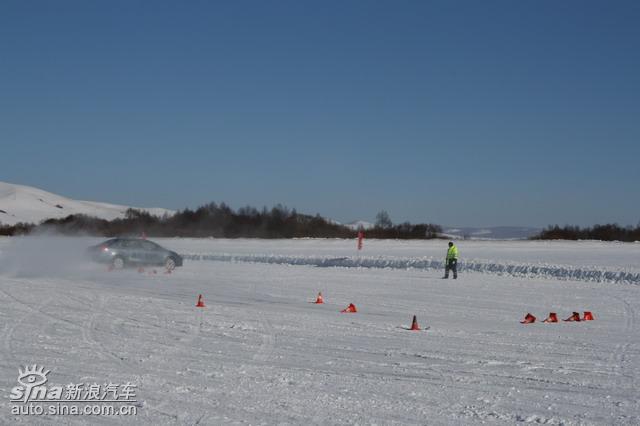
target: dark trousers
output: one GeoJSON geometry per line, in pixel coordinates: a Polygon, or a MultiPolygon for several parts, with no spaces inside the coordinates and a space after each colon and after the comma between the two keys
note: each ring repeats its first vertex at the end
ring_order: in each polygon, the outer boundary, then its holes
{"type": "Polygon", "coordinates": [[[453,278],[457,280],[457,259],[450,259],[446,262],[445,271],[445,278],[448,278],[449,274],[449,270],[453,270],[453,278]]]}

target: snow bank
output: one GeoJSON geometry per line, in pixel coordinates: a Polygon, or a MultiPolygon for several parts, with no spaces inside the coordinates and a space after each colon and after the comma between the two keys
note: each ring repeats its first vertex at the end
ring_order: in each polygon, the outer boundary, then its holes
{"type": "MultiPolygon", "coordinates": [[[[430,257],[412,258],[382,257],[349,257],[307,256],[260,254],[249,255],[204,253],[182,253],[182,257],[189,260],[202,261],[241,262],[276,264],[301,265],[324,267],[351,267],[402,269],[442,270],[444,267],[443,260],[430,257]]],[[[494,261],[474,260],[468,260],[458,264],[458,270],[462,272],[477,272],[520,277],[541,278],[552,278],[562,280],[640,284],[640,273],[621,271],[610,271],[601,269],[547,264],[543,265],[534,264],[499,263],[494,261]]]]}

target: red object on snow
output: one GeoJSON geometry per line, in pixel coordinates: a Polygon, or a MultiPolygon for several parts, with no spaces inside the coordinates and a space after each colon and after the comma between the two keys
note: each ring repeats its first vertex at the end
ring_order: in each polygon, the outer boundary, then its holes
{"type": "Polygon", "coordinates": [[[206,307],[205,306],[203,299],[203,296],[200,294],[197,301],[196,307],[202,308],[206,307]]]}
{"type": "Polygon", "coordinates": [[[567,322],[577,322],[581,321],[580,316],[578,312],[573,312],[571,316],[563,321],[567,322]]]}
{"type": "Polygon", "coordinates": [[[356,307],[352,302],[348,307],[341,311],[341,313],[357,313],[357,311],[356,307]]]}
{"type": "Polygon", "coordinates": [[[413,318],[412,325],[410,329],[410,330],[415,331],[420,331],[421,329],[418,324],[416,315],[414,315],[413,318]]]}
{"type": "Polygon", "coordinates": [[[533,323],[536,321],[536,317],[529,313],[527,313],[523,321],[520,322],[523,324],[528,324],[533,323]]]}

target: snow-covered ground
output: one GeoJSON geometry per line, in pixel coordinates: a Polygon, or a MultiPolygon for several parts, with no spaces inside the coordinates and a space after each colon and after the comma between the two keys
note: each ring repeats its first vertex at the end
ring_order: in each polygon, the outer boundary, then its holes
{"type": "MultiPolygon", "coordinates": [[[[62,218],[74,214],[83,214],[109,220],[123,217],[129,207],[125,206],[99,202],[74,200],[36,188],[8,183],[0,182],[0,225],[14,225],[19,222],[32,223],[37,224],[43,220],[54,218],[62,218]]],[[[141,208],[133,207],[138,210],[146,211],[153,215],[161,216],[165,214],[172,215],[174,211],[161,208],[141,208]]]]}
{"type": "MultiPolygon", "coordinates": [[[[625,282],[640,285],[640,244],[616,243],[590,241],[572,242],[544,241],[463,241],[458,244],[461,250],[460,270],[517,276],[547,277],[588,281],[625,282]]],[[[318,266],[357,266],[403,269],[412,268],[441,270],[447,242],[437,240],[423,241],[406,241],[366,240],[362,251],[356,253],[354,242],[345,240],[299,240],[294,244],[288,244],[277,241],[240,239],[234,240],[214,239],[186,240],[179,239],[167,242],[189,258],[196,260],[228,260],[318,266]]]]}
{"type": "Polygon", "coordinates": [[[448,235],[454,238],[461,239],[466,237],[466,239],[493,240],[525,240],[540,233],[542,229],[533,227],[499,226],[495,227],[487,227],[483,228],[469,227],[444,227],[443,231],[443,235],[448,235]]]}
{"type": "MultiPolygon", "coordinates": [[[[504,269],[463,270],[458,280],[441,281],[442,271],[433,264],[410,262],[416,259],[443,259],[447,242],[366,241],[363,252],[356,252],[354,240],[206,240],[166,239],[158,242],[192,258],[171,275],[131,270],[108,272],[104,268],[77,262],[74,256],[95,239],[6,239],[0,239],[0,398],[0,422],[31,424],[48,420],[74,424],[118,423],[149,424],[469,424],[481,423],[640,424],[640,335],[637,323],[640,287],[631,281],[611,282],[529,273],[518,276],[504,269]],[[138,414],[134,417],[50,417],[12,416],[9,394],[17,384],[18,368],[27,364],[50,368],[49,383],[136,383],[138,414]],[[592,311],[596,321],[522,325],[518,322],[529,312],[543,320],[551,311],[566,319],[574,311],[592,311]],[[371,259],[373,267],[313,267],[322,259],[371,259]],[[407,331],[414,314],[425,331],[407,331]],[[340,314],[349,303],[357,305],[358,314],[340,314]],[[206,308],[194,307],[198,295],[203,294],[206,308]],[[311,304],[321,290],[326,304],[311,304]]],[[[464,242],[459,243],[463,264],[531,265],[639,273],[640,245],[587,242],[464,242]]]]}

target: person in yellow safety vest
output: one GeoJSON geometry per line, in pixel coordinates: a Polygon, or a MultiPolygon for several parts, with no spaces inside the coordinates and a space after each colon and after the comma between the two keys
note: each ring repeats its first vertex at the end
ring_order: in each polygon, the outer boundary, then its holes
{"type": "Polygon", "coordinates": [[[453,270],[453,279],[457,279],[457,272],[458,250],[456,246],[455,246],[453,242],[448,242],[448,249],[445,262],[445,274],[443,279],[448,279],[449,274],[449,270],[453,270]]]}

